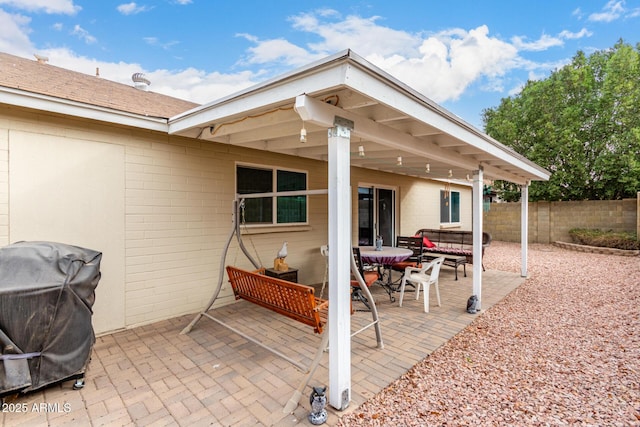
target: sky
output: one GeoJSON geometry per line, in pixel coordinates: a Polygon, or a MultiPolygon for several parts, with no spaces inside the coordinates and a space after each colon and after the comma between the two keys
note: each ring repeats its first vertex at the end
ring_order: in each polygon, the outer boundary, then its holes
{"type": "Polygon", "coordinates": [[[239,0],[235,1],[195,0],[142,0],[133,2],[101,0],[0,0],[0,51],[36,60],[34,54],[48,57],[49,64],[92,75],[98,70],[101,78],[132,85],[131,74],[142,71],[151,82],[152,91],[204,104],[344,50],[349,49],[471,124],[482,130],[482,110],[499,106],[501,99],[517,94],[528,80],[544,79],[554,70],[566,65],[578,51],[589,53],[610,48],[621,39],[634,46],[640,43],[640,0],[546,0],[530,1],[508,0],[455,0],[446,2],[427,0],[239,0]]]}

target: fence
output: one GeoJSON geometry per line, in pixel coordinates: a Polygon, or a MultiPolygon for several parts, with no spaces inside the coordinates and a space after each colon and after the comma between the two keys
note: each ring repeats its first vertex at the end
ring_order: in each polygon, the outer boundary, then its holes
{"type": "MultiPolygon", "coordinates": [[[[563,202],[529,202],[529,243],[551,243],[557,241],[572,242],[568,232],[571,228],[584,228],[631,232],[636,232],[640,237],[640,191],[636,199],[631,199],[604,201],[595,201],[591,200],[563,202]]],[[[494,203],[489,205],[489,210],[484,213],[483,222],[483,230],[490,233],[493,239],[503,241],[520,242],[521,204],[517,203],[494,203]]]]}

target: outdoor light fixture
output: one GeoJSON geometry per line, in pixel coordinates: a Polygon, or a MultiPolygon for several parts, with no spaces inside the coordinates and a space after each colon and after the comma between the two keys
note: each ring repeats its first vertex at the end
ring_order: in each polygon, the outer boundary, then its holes
{"type": "Polygon", "coordinates": [[[304,126],[304,121],[303,124],[302,128],[300,132],[300,142],[303,143],[307,142],[307,132],[304,126]]]}
{"type": "Polygon", "coordinates": [[[450,178],[453,176],[452,171],[450,168],[448,175],[449,179],[450,178]]]}
{"type": "Polygon", "coordinates": [[[398,156],[397,159],[397,166],[402,166],[402,156],[398,156]]]}
{"type": "Polygon", "coordinates": [[[426,173],[430,173],[430,165],[428,162],[425,167],[425,169],[426,173]]]}
{"type": "Polygon", "coordinates": [[[358,148],[358,153],[359,157],[365,157],[365,155],[364,146],[362,145],[361,144],[358,148]]]}

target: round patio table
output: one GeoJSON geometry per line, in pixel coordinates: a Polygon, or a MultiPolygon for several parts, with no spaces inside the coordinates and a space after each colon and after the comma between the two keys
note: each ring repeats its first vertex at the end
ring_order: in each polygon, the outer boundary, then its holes
{"type": "Polygon", "coordinates": [[[391,302],[396,301],[392,294],[398,290],[393,286],[391,274],[391,267],[394,263],[401,262],[413,255],[413,251],[406,248],[383,246],[381,250],[376,250],[375,246],[359,246],[362,262],[365,263],[377,265],[379,269],[381,280],[377,281],[385,290],[389,295],[391,302]],[[384,280],[385,274],[387,280],[384,280]]]}
{"type": "Polygon", "coordinates": [[[376,250],[375,246],[360,246],[361,257],[363,262],[371,264],[379,264],[385,266],[390,266],[395,263],[403,261],[413,255],[413,251],[406,248],[383,246],[381,251],[376,250]]]}

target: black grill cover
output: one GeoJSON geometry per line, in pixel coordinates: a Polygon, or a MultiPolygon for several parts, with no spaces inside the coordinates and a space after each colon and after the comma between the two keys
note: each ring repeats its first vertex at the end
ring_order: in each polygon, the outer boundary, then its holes
{"type": "Polygon", "coordinates": [[[82,376],[89,361],[95,338],[91,320],[96,288],[101,276],[100,265],[102,254],[96,251],[60,243],[48,242],[20,242],[0,248],[0,344],[2,352],[0,358],[4,369],[0,368],[0,395],[21,391],[31,391],[61,381],[82,376]]]}

